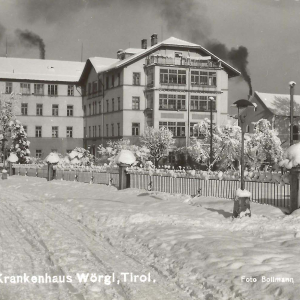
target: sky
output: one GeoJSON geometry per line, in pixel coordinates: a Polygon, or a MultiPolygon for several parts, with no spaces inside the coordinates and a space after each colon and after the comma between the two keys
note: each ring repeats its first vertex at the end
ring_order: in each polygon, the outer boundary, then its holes
{"type": "MultiPolygon", "coordinates": [[[[299,84],[295,89],[295,94],[300,94],[300,21],[300,0],[294,0],[0,0],[0,56],[5,56],[7,39],[8,57],[40,58],[42,54],[39,47],[43,48],[46,59],[80,61],[82,44],[83,44],[83,61],[90,57],[99,56],[116,58],[117,50],[131,47],[140,48],[142,38],[147,38],[150,45],[150,36],[157,32],[159,41],[172,36],[205,46],[215,44],[220,45],[230,54],[232,48],[237,49],[242,46],[246,54],[244,66],[251,79],[253,90],[266,93],[289,94],[289,81],[294,81],[299,84]]],[[[249,91],[248,84],[241,78],[234,78],[229,81],[229,104],[239,99],[248,97],[249,91]]],[[[231,113],[235,113],[234,108],[230,108],[231,113]]]]}

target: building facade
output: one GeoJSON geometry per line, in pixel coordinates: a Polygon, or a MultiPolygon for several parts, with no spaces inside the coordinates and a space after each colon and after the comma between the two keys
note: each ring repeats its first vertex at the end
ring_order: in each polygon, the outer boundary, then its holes
{"type": "Polygon", "coordinates": [[[83,116],[81,91],[76,85],[84,65],[83,63],[11,58],[0,58],[0,85],[1,97],[9,97],[10,93],[15,93],[16,111],[16,117],[23,125],[27,133],[30,144],[31,156],[43,158],[51,151],[56,151],[60,153],[65,153],[73,149],[78,146],[82,147],[83,143],[83,116]]]}
{"type": "Polygon", "coordinates": [[[184,146],[189,144],[190,137],[197,135],[194,129],[194,125],[205,118],[210,118],[210,108],[212,104],[213,116],[213,122],[220,126],[225,125],[228,121],[228,78],[240,75],[238,71],[212,54],[201,46],[171,37],[163,42],[157,43],[157,35],[152,35],[151,40],[151,46],[147,48],[146,41],[142,39],[142,48],[121,50],[117,51],[117,59],[109,61],[104,58],[90,58],[87,62],[80,79],[79,83],[83,91],[84,125],[84,147],[90,146],[94,154],[99,144],[106,145],[108,141],[123,138],[129,139],[133,143],[139,143],[139,137],[147,126],[153,126],[157,128],[163,126],[171,130],[176,140],[176,146],[184,146]]]}
{"type": "Polygon", "coordinates": [[[213,122],[220,126],[225,125],[228,121],[228,79],[240,75],[238,71],[199,45],[187,42],[173,37],[158,43],[156,33],[151,38],[151,46],[147,47],[147,40],[142,40],[141,48],[131,48],[118,51],[115,59],[99,57],[89,58],[85,63],[24,59],[0,58],[0,90],[8,94],[12,92],[20,93],[18,118],[26,128],[31,144],[30,148],[32,155],[43,158],[52,150],[64,154],[77,146],[89,147],[92,153],[97,156],[97,148],[100,144],[107,145],[108,140],[128,139],[134,144],[138,144],[140,136],[147,126],[166,127],[173,132],[177,147],[189,145],[190,138],[197,135],[194,129],[194,125],[205,118],[210,118],[210,109],[213,113],[213,122]]]}

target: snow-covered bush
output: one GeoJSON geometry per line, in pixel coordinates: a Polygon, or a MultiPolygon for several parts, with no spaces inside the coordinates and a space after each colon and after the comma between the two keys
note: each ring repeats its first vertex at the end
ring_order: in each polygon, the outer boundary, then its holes
{"type": "Polygon", "coordinates": [[[254,128],[254,134],[250,135],[245,144],[245,162],[250,168],[254,169],[258,169],[265,163],[272,165],[277,163],[282,160],[283,150],[281,146],[281,142],[275,130],[271,129],[271,125],[269,121],[265,119],[262,119],[255,123],[254,128]]]}
{"type": "Polygon", "coordinates": [[[173,140],[173,135],[171,131],[164,127],[157,129],[153,127],[146,127],[146,128],[143,134],[140,138],[141,144],[148,149],[149,149],[149,156],[154,162],[155,166],[158,166],[158,163],[161,158],[167,155],[167,151],[175,142],[174,138],[173,140]]]}
{"type": "Polygon", "coordinates": [[[133,165],[136,161],[134,154],[129,150],[124,150],[126,149],[122,150],[121,150],[119,154],[117,155],[115,159],[115,163],[120,164],[133,165]]]}
{"type": "Polygon", "coordinates": [[[115,164],[115,159],[119,153],[123,150],[130,150],[135,156],[136,160],[138,164],[144,164],[149,158],[150,150],[145,147],[141,147],[134,145],[130,145],[130,140],[125,139],[121,139],[117,141],[109,141],[107,147],[103,147],[101,144],[98,148],[98,152],[99,154],[103,159],[107,158],[107,161],[111,164],[115,164]]]}
{"type": "Polygon", "coordinates": [[[87,166],[93,165],[94,157],[91,153],[90,155],[90,151],[80,147],[76,147],[75,149],[71,151],[68,156],[64,159],[64,161],[66,164],[69,160],[69,163],[73,164],[77,164],[87,166]]]}
{"type": "Polygon", "coordinates": [[[284,159],[279,162],[279,166],[284,167],[288,169],[290,169],[293,167],[300,166],[300,143],[296,143],[298,144],[291,145],[284,153],[283,158],[284,159]]]}

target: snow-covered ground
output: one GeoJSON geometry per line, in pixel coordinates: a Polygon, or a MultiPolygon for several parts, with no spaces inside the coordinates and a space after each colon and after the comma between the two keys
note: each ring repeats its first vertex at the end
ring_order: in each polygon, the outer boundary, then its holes
{"type": "Polygon", "coordinates": [[[36,300],[43,299],[135,299],[139,300],[150,299],[203,299],[207,300],[218,299],[279,299],[286,300],[299,299],[300,291],[300,211],[295,211],[291,216],[286,215],[278,208],[251,203],[252,217],[232,220],[231,215],[233,204],[230,200],[214,198],[191,198],[181,195],[173,195],[131,189],[120,191],[113,187],[65,181],[55,181],[49,182],[40,178],[13,176],[7,180],[0,180],[0,299],[36,300]],[[47,274],[52,281],[65,279],[66,283],[13,283],[17,276],[24,276],[24,272],[30,279],[38,275],[40,281],[47,274]],[[85,282],[80,282],[77,274],[97,274],[97,280],[92,276],[85,282]],[[105,284],[101,275],[114,276],[114,282],[105,284]],[[287,278],[289,282],[263,282],[264,278],[268,281],[281,280],[287,278]],[[145,275],[135,280],[131,280],[130,275],[145,275]]]}

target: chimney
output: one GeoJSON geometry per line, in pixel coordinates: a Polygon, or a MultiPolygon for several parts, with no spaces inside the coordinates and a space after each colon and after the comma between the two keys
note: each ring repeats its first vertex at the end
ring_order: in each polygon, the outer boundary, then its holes
{"type": "Polygon", "coordinates": [[[157,34],[152,34],[151,39],[151,46],[153,46],[157,44],[157,39],[158,41],[157,34]]]}
{"type": "Polygon", "coordinates": [[[142,39],[141,44],[141,48],[143,49],[147,49],[147,39],[142,39]]]}
{"type": "Polygon", "coordinates": [[[123,49],[119,49],[117,52],[117,59],[123,60],[121,59],[123,59],[123,49]]]}

